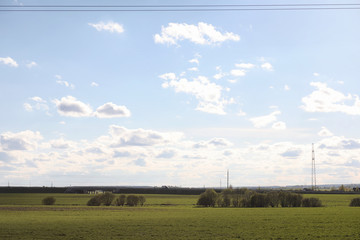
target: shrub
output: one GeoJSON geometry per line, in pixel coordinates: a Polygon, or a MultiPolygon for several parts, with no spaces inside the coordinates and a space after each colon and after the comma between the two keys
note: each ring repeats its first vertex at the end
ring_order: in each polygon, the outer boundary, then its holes
{"type": "Polygon", "coordinates": [[[146,201],[145,197],[141,195],[142,196],[138,196],[139,200],[139,204],[142,206],[144,206],[144,204],[146,201]]]}
{"type": "Polygon", "coordinates": [[[139,197],[135,195],[128,195],[126,201],[127,205],[130,206],[137,206],[139,202],[139,197]]]}
{"type": "Polygon", "coordinates": [[[280,192],[279,195],[279,199],[281,207],[300,207],[302,203],[302,195],[293,193],[284,192],[280,192]]]}
{"type": "Polygon", "coordinates": [[[115,197],[116,196],[112,193],[110,192],[106,192],[104,193],[99,195],[100,199],[100,202],[106,206],[110,206],[112,203],[115,197]]]}
{"type": "Polygon", "coordinates": [[[203,193],[201,194],[198,200],[197,205],[208,207],[214,207],[218,197],[218,194],[212,189],[208,189],[203,193]]]}
{"type": "Polygon", "coordinates": [[[117,206],[124,206],[126,201],[126,196],[124,195],[120,195],[117,199],[116,197],[115,204],[117,206]]]}
{"type": "Polygon", "coordinates": [[[54,205],[56,200],[54,197],[46,197],[42,200],[42,204],[45,205],[54,205]]]}
{"type": "Polygon", "coordinates": [[[360,198],[355,198],[351,200],[350,205],[352,207],[360,207],[360,198]]]}
{"type": "Polygon", "coordinates": [[[322,207],[322,203],[320,199],[316,198],[304,198],[302,201],[302,206],[305,207],[322,207]]]}
{"type": "Polygon", "coordinates": [[[100,206],[101,204],[101,198],[98,194],[97,196],[92,197],[87,203],[88,206],[100,206]]]}

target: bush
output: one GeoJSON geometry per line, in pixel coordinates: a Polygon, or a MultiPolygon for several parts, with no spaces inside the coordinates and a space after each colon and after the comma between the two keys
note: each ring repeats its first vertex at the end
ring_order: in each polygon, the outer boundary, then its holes
{"type": "Polygon", "coordinates": [[[124,206],[126,201],[126,196],[124,195],[120,195],[117,199],[116,197],[115,204],[117,206],[124,206]]]}
{"type": "Polygon", "coordinates": [[[280,192],[279,195],[279,200],[281,207],[300,207],[302,203],[302,195],[293,193],[284,192],[280,192]]]}
{"type": "Polygon", "coordinates": [[[350,205],[352,207],[360,207],[360,198],[355,198],[351,200],[350,205]]]}
{"type": "Polygon", "coordinates": [[[56,200],[54,197],[46,197],[42,200],[42,204],[45,205],[54,205],[56,200]]]}
{"type": "Polygon", "coordinates": [[[208,189],[203,193],[201,194],[198,200],[197,205],[203,206],[206,207],[214,207],[218,197],[218,194],[212,189],[208,189]]]}
{"type": "Polygon", "coordinates": [[[139,204],[142,206],[144,206],[144,204],[146,201],[145,197],[141,195],[142,196],[138,196],[139,200],[139,204]]]}
{"type": "Polygon", "coordinates": [[[322,203],[320,199],[316,198],[304,198],[302,201],[302,206],[305,207],[322,207],[322,203]]]}
{"type": "Polygon", "coordinates": [[[87,203],[88,206],[100,206],[101,204],[101,198],[98,194],[97,196],[92,197],[87,203]]]}
{"type": "Polygon", "coordinates": [[[110,192],[106,192],[104,193],[99,195],[100,199],[100,202],[106,206],[110,206],[112,203],[115,197],[116,196],[112,193],[110,192]]]}
{"type": "Polygon", "coordinates": [[[139,202],[139,197],[135,195],[131,195],[127,196],[126,202],[128,206],[137,206],[139,202]]]}

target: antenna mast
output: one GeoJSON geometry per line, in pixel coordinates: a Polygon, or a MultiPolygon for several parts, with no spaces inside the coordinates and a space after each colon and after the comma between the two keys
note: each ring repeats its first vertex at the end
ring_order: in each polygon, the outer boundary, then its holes
{"type": "Polygon", "coordinates": [[[315,158],[314,143],[312,143],[312,190],[316,190],[316,171],[315,158]]]}
{"type": "Polygon", "coordinates": [[[227,171],[227,190],[229,187],[229,168],[227,171]]]}

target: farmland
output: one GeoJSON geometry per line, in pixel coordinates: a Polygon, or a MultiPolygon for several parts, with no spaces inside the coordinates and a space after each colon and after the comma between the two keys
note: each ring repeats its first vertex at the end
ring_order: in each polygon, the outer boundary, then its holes
{"type": "Polygon", "coordinates": [[[50,194],[57,199],[54,206],[41,206],[41,200],[49,194],[0,194],[0,239],[272,239],[313,239],[317,238],[330,239],[360,239],[360,208],[348,207],[350,200],[357,196],[351,195],[331,195],[323,194],[310,196],[320,198],[325,206],[321,208],[201,208],[193,206],[199,196],[193,195],[146,195],[146,207],[117,207],[113,206],[89,207],[85,204],[91,196],[79,194],[50,194]]]}

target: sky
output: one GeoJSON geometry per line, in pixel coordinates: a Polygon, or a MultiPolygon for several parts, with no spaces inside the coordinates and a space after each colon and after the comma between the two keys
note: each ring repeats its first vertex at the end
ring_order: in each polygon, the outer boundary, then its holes
{"type": "MultiPolygon", "coordinates": [[[[278,186],[311,184],[312,142],[314,146],[318,184],[360,183],[360,43],[360,10],[239,11],[119,12],[0,12],[0,186],[26,186],[127,185],[139,186],[224,187],[226,183],[226,170],[230,170],[230,185],[235,186],[278,186]]],[[[3,0],[0,5],[84,4],[84,1],[21,1],[3,0]]],[[[121,4],[161,5],[170,1],[122,1],[121,4]]],[[[118,1],[87,1],[88,5],[107,4],[120,4],[118,1]]],[[[269,4],[268,1],[243,1],[242,4],[269,4]]],[[[196,4],[192,1],[171,1],[171,4],[196,4]]],[[[290,3],[285,1],[272,1],[273,5],[290,3]]],[[[225,4],[216,0],[211,4],[225,4]]],[[[240,3],[229,0],[226,4],[240,3]]],[[[205,0],[197,4],[209,4],[205,0]]]]}

